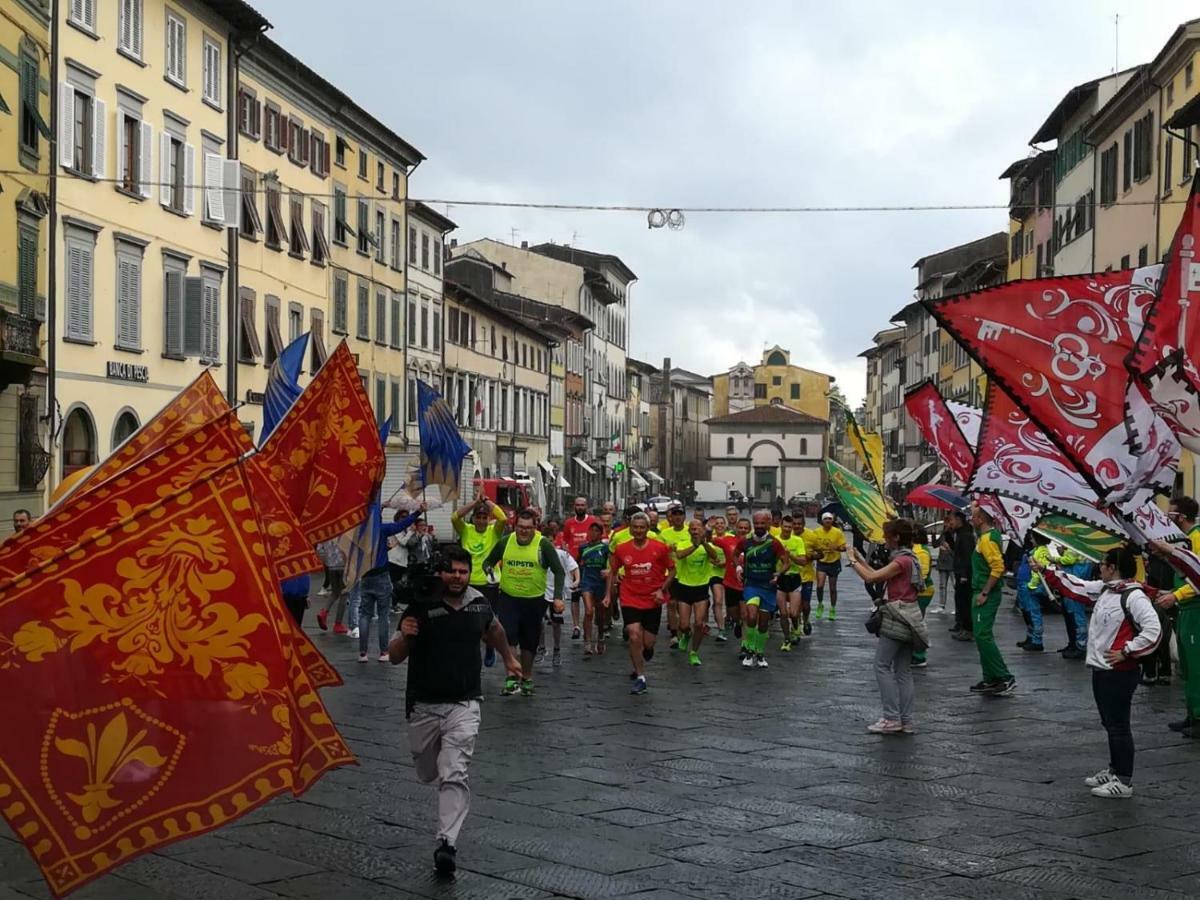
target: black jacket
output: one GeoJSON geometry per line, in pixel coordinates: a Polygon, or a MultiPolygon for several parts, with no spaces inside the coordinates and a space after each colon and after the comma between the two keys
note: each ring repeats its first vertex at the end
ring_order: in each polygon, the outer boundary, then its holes
{"type": "Polygon", "coordinates": [[[970,578],[972,574],[972,558],[975,548],[976,540],[972,529],[968,525],[954,530],[953,534],[954,562],[954,571],[956,578],[970,578]]]}

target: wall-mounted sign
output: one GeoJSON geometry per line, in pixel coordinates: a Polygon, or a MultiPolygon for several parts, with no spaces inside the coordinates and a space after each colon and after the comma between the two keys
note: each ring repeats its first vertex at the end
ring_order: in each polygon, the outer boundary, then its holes
{"type": "Polygon", "coordinates": [[[107,361],[106,368],[106,378],[130,382],[145,383],[149,382],[149,372],[147,366],[113,361],[107,361]]]}
{"type": "Polygon", "coordinates": [[[262,392],[253,391],[248,389],[246,392],[245,399],[247,403],[255,405],[263,405],[265,398],[265,394],[262,392]]]}

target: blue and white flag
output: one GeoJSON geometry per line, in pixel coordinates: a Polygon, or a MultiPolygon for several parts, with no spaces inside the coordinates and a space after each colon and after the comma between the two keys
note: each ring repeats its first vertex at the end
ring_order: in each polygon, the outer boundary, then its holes
{"type": "Polygon", "coordinates": [[[263,426],[258,446],[263,446],[268,438],[302,392],[298,379],[302,369],[310,334],[306,333],[298,337],[287,346],[272,365],[269,374],[263,404],[263,426]]]}
{"type": "Polygon", "coordinates": [[[452,412],[441,395],[424,381],[418,380],[418,421],[420,452],[420,468],[409,489],[414,494],[425,486],[437,485],[442,503],[451,503],[459,497],[462,460],[471,452],[471,447],[465,443],[458,429],[452,412]]]}

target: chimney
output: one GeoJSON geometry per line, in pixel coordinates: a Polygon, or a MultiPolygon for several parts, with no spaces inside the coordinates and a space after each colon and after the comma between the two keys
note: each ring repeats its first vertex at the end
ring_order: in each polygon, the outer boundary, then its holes
{"type": "Polygon", "coordinates": [[[528,250],[529,246],[528,241],[526,240],[522,240],[521,243],[521,249],[524,250],[528,250]]]}
{"type": "Polygon", "coordinates": [[[501,263],[501,267],[506,273],[507,271],[507,263],[502,261],[501,263]]]}
{"type": "Polygon", "coordinates": [[[457,238],[452,238],[450,241],[450,248],[453,249],[457,248],[458,244],[457,238]]]}

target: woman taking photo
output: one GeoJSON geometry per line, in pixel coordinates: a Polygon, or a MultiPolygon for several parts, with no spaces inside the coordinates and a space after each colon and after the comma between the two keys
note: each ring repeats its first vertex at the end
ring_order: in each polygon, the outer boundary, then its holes
{"type": "Polygon", "coordinates": [[[867,728],[869,732],[879,734],[915,733],[914,710],[914,692],[911,674],[913,649],[922,650],[928,648],[928,634],[918,606],[918,594],[925,582],[912,548],[914,529],[911,519],[890,520],[883,525],[885,544],[893,558],[879,569],[868,566],[856,549],[851,552],[851,568],[868,584],[884,584],[886,593],[875,601],[879,618],[878,642],[874,666],[882,703],[882,718],[867,728]]]}
{"type": "Polygon", "coordinates": [[[1110,759],[1108,767],[1083,781],[1096,797],[1117,799],[1131,798],[1135,749],[1131,728],[1131,701],[1140,679],[1138,658],[1154,652],[1162,634],[1159,618],[1150,600],[1133,578],[1136,572],[1136,558],[1132,548],[1127,545],[1109,550],[1099,567],[1101,581],[1088,581],[1034,561],[1033,567],[1044,572],[1045,581],[1058,595],[1093,608],[1087,641],[1086,665],[1092,669],[1093,692],[1103,727],[1107,731],[1110,759]]]}

